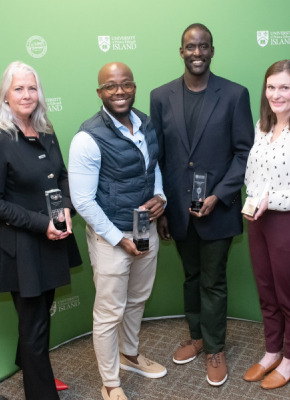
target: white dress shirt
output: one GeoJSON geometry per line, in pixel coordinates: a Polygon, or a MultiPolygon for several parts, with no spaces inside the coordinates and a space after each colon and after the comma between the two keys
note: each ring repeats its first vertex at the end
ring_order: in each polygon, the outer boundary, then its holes
{"type": "Polygon", "coordinates": [[[282,211],[290,211],[290,131],[288,126],[284,128],[279,137],[272,142],[273,131],[266,133],[260,131],[259,124],[259,120],[256,126],[255,142],[250,152],[247,164],[245,179],[245,183],[247,187],[247,195],[250,197],[260,197],[266,187],[269,194],[268,209],[282,211]]]}

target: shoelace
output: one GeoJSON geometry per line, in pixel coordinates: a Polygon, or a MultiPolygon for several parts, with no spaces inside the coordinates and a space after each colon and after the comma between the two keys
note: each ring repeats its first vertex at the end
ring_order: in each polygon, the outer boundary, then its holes
{"type": "Polygon", "coordinates": [[[219,367],[218,366],[221,362],[220,357],[220,353],[216,353],[218,354],[213,354],[208,357],[207,362],[213,364],[211,365],[215,368],[219,367]]]}
{"type": "Polygon", "coordinates": [[[187,340],[183,342],[180,343],[180,346],[183,347],[187,346],[188,345],[193,345],[195,347],[197,340],[190,339],[188,340],[187,340]]]}

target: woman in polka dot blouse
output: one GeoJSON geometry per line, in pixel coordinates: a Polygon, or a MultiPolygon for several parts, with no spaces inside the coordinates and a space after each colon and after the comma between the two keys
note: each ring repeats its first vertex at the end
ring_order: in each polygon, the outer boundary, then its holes
{"type": "Polygon", "coordinates": [[[248,229],[250,250],[254,272],[257,284],[264,323],[264,329],[266,345],[266,352],[263,358],[246,372],[244,379],[248,381],[257,381],[262,380],[261,385],[264,389],[273,389],[285,385],[290,379],[290,129],[290,60],[285,60],[274,63],[266,72],[262,92],[261,100],[260,119],[256,126],[255,143],[249,155],[245,180],[248,198],[260,200],[256,211],[253,216],[245,215],[248,221],[248,229]]]}

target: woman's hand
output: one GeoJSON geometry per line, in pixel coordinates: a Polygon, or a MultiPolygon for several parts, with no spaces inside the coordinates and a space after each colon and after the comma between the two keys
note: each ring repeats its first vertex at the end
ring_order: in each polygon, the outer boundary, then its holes
{"type": "Polygon", "coordinates": [[[254,220],[256,220],[263,215],[263,214],[268,208],[268,201],[269,195],[267,194],[261,201],[259,205],[259,207],[257,211],[254,216],[254,220]]]}
{"type": "Polygon", "coordinates": [[[263,214],[268,208],[268,196],[269,198],[268,192],[266,195],[261,201],[257,210],[254,215],[255,216],[251,216],[244,214],[245,219],[246,219],[253,222],[260,218],[263,214]]]}
{"type": "Polygon", "coordinates": [[[70,214],[70,209],[68,208],[64,208],[66,223],[67,227],[67,231],[63,232],[59,230],[56,229],[52,221],[49,222],[49,225],[47,229],[46,235],[49,240],[60,240],[64,239],[69,236],[72,232],[72,222],[70,214]]]}
{"type": "Polygon", "coordinates": [[[67,230],[68,234],[72,234],[72,221],[71,217],[70,210],[69,208],[64,208],[66,222],[67,230]]]}

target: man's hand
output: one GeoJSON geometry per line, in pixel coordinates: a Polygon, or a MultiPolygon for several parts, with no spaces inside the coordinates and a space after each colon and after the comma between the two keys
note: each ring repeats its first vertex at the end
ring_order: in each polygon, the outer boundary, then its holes
{"type": "Polygon", "coordinates": [[[157,221],[157,230],[162,240],[170,240],[171,238],[171,234],[170,236],[168,221],[166,216],[164,215],[162,215],[157,221]]]}
{"type": "Polygon", "coordinates": [[[218,200],[217,196],[213,195],[210,196],[206,198],[202,207],[199,212],[191,211],[193,210],[189,209],[190,214],[194,216],[200,218],[209,215],[213,210],[218,200]]]}
{"type": "Polygon", "coordinates": [[[141,255],[147,253],[145,252],[141,252],[137,250],[135,243],[131,240],[127,238],[123,237],[118,244],[118,246],[119,246],[130,255],[132,256],[136,256],[141,255]]]}
{"type": "Polygon", "coordinates": [[[164,204],[161,198],[157,195],[151,199],[146,202],[146,203],[139,207],[141,209],[148,209],[150,212],[150,221],[152,221],[157,218],[161,216],[164,212],[164,204]]]}

